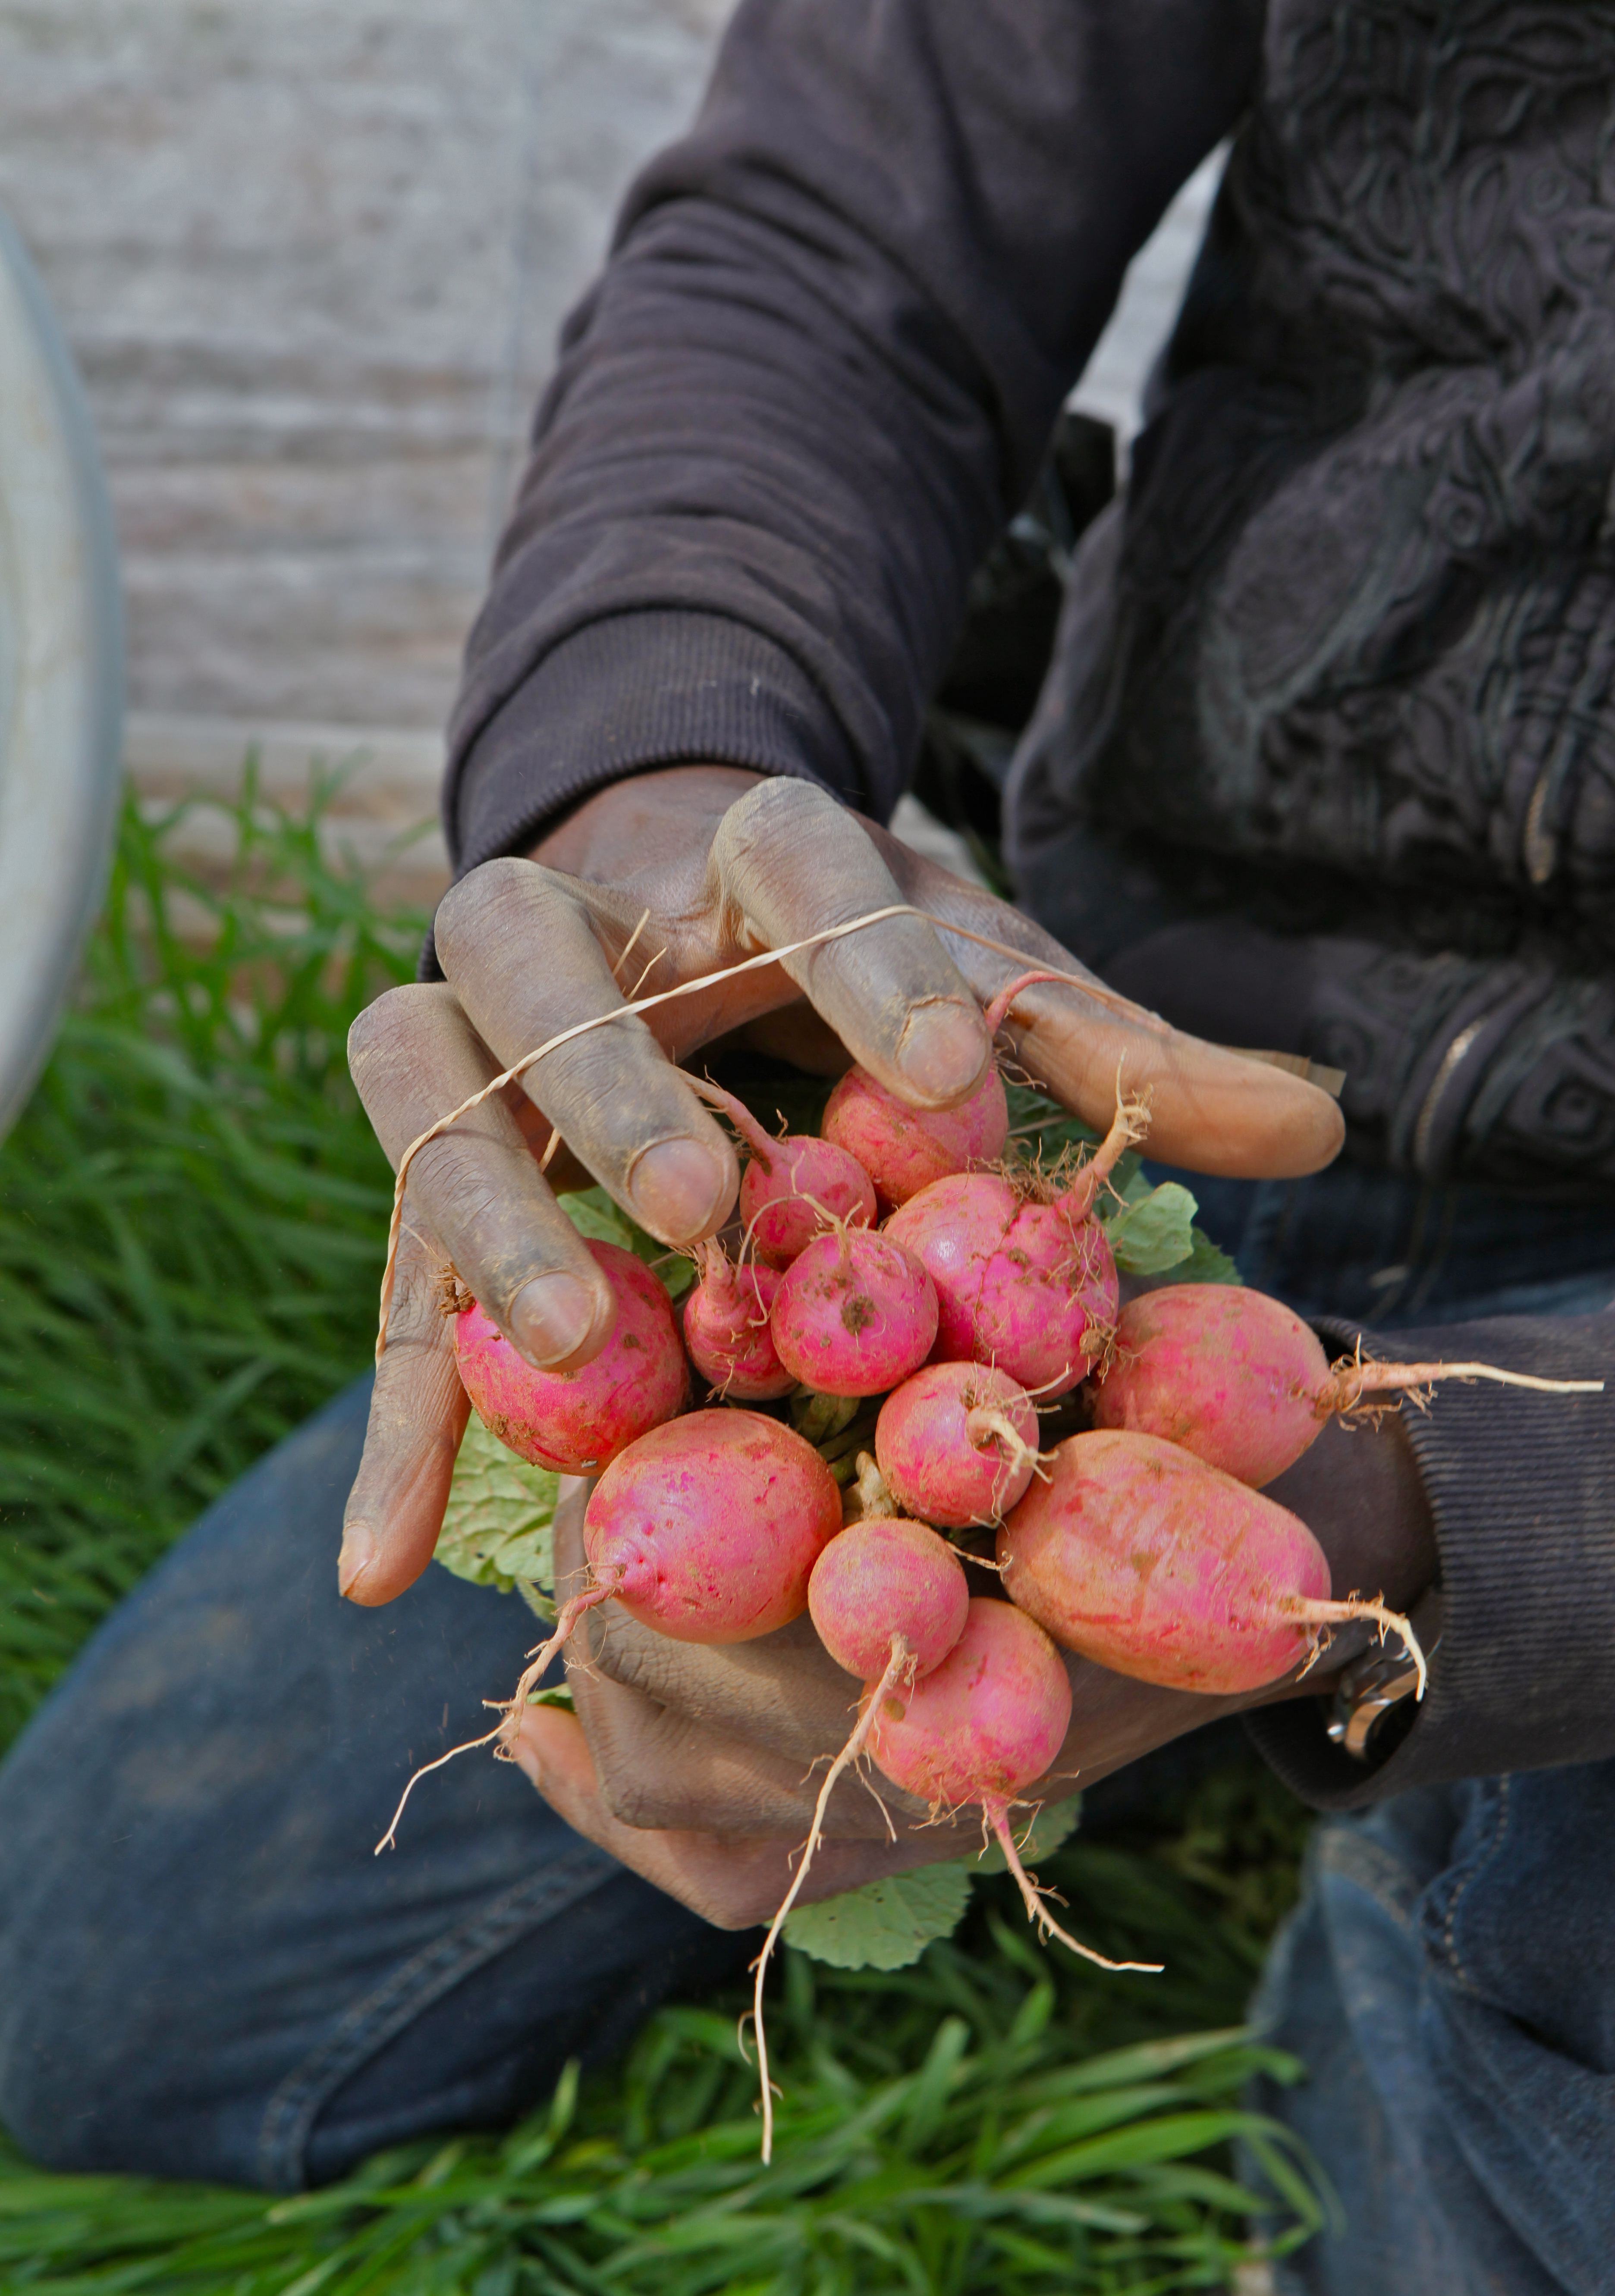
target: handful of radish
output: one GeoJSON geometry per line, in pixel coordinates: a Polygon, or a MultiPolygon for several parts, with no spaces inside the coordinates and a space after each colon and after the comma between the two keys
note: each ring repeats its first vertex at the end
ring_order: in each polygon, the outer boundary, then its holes
{"type": "MultiPolygon", "coordinates": [[[[856,1724],[823,1783],[807,1844],[756,1968],[766,2160],[772,2133],[761,1992],[769,1954],[808,1876],[834,1786],[865,1760],[937,1811],[979,1808],[1043,1934],[1114,1969],[1059,1927],[1021,1862],[1009,1813],[1060,1758],[1071,1697],[1057,1644],[1140,1679],[1189,1690],[1253,1692],[1312,1659],[1332,1624],[1361,1617],[1399,1636],[1425,1674],[1412,1628],[1376,1599],[1333,1600],[1325,1557],[1303,1522],[1258,1494],[1338,1412],[1452,1374],[1554,1387],[1479,1365],[1329,1365],[1313,1332],[1279,1303],[1234,1285],[1176,1284],[1123,1308],[1101,1198],[1147,1111],[1119,1097],[1115,1123],[1090,1155],[1059,1166],[1002,1160],[1009,1131],[1004,1090],[995,1070],[963,1108],[938,1116],[911,1110],[857,1069],[832,1094],[822,1134],[770,1137],[740,1102],[703,1082],[748,1148],[736,1254],[702,1245],[680,1333],[663,1289],[630,1252],[593,1245],[620,1303],[619,1326],[594,1363],[567,1375],[529,1368],[474,1302],[456,1314],[455,1350],[463,1382],[488,1428],[524,1458],[565,1472],[598,1473],[585,1516],[588,1582],[569,1599],[484,1740],[507,1754],[533,1686],[587,1611],[613,1599],[657,1632],[712,1645],[764,1636],[808,1611],[829,1654],[864,1685],[856,1724]],[[785,1420],[786,1398],[799,1393],[882,1400],[848,1505],[821,1454],[785,1420]],[[1094,1426],[1039,1457],[1036,1406],[1086,1382],[1094,1426]],[[996,1531],[1002,1600],[974,1599],[946,1532],[996,1531]]],[[[1025,978],[988,1008],[995,1030],[1025,978]]]]}

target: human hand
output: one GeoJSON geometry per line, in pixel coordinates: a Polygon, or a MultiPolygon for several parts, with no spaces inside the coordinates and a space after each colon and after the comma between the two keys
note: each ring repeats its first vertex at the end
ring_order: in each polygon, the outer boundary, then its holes
{"type": "MultiPolygon", "coordinates": [[[[921,857],[808,784],[698,765],[648,773],[596,793],[537,848],[534,861],[491,861],[454,887],[438,909],[435,940],[447,982],[392,989],[361,1015],[350,1036],[351,1070],[394,1168],[419,1135],[537,1046],[578,1021],[619,1010],[644,965],[648,992],[691,980],[877,909],[906,902],[1006,944],[1012,958],[950,940],[918,918],[898,917],[576,1038],[421,1151],[411,1168],[390,1317],[360,1471],[349,1500],[339,1582],[352,1600],[383,1603],[414,1582],[433,1551],[468,1406],[455,1372],[441,1281],[450,1264],[519,1351],[537,1366],[570,1370],[592,1359],[611,1328],[611,1295],[593,1259],[553,1197],[537,1160],[558,1127],[568,1152],[554,1177],[598,1181],[660,1241],[684,1245],[717,1231],[734,1200],[734,1151],[674,1064],[738,1033],[808,1067],[833,1072],[851,1055],[916,1106],[953,1106],[975,1088],[991,1054],[981,1004],[1029,964],[1082,968],[1019,913],[921,857]]],[[[1152,1147],[1168,1160],[1210,1172],[1275,1177],[1316,1169],[1338,1151],[1341,1118],[1329,1097],[1298,1079],[1184,1036],[1094,983],[1092,991],[1042,983],[1017,998],[1010,1033],[1018,1060],[1069,1107],[1103,1129],[1113,1113],[1117,1078],[1152,1095],[1152,1147]]]]}
{"type": "MultiPolygon", "coordinates": [[[[855,1721],[860,1685],[829,1660],[807,1619],[754,1643],[713,1649],[668,1641],[609,1603],[591,1614],[567,1663],[577,1713],[529,1706],[512,1751],[536,1787],[571,1826],[718,1927],[741,1928],[770,1918],[793,1876],[793,1858],[807,1834],[824,1763],[841,1747],[855,1721]]],[[[1335,1593],[1371,1585],[1400,1604],[1428,1585],[1434,1563],[1428,1514],[1412,1455],[1394,1419],[1376,1430],[1350,1432],[1334,1423],[1269,1494],[1304,1515],[1330,1558],[1335,1593]]],[[[1070,1728],[1050,1775],[1026,1787],[1024,1801],[1062,1798],[1208,1721],[1256,1704],[1329,1689],[1329,1664],[1242,1697],[1211,1697],[1145,1685],[1064,1652],[1073,1697],[1070,1728]]],[[[970,1854],[982,1842],[979,1816],[934,1824],[922,1805],[875,1775],[876,1795],[849,1775],[839,1784],[802,1901],[813,1901],[914,1866],[970,1854]]],[[[586,1483],[570,1484],[556,1519],[556,1569],[581,1584],[586,1483]]],[[[1336,1641],[1335,1666],[1355,1654],[1367,1630],[1349,1629],[1336,1641]]]]}

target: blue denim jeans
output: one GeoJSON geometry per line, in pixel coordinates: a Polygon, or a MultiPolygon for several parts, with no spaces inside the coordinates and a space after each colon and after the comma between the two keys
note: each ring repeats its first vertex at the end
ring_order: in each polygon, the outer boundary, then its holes
{"type": "MultiPolygon", "coordinates": [[[[1265,2087],[1255,2100],[1307,2138],[1341,2202],[1342,2227],[1312,2242],[1276,2274],[1284,2296],[1609,2296],[1615,2273],[1615,1762],[1426,1788],[1318,1828],[1299,1907],[1277,1939],[1254,2005],[1257,2021],[1309,2067],[1309,2080],[1291,2092],[1265,2087]]],[[[1370,1327],[1428,1326],[1494,1314],[1591,1314],[1615,1302],[1615,1212],[1514,1202],[1476,1190],[1427,1191],[1343,1166],[1313,1182],[1251,1185],[1192,1179],[1208,1229],[1239,1258],[1245,1277],[1315,1314],[1332,1313],[1370,1327]]]]}
{"type": "Polygon", "coordinates": [[[395,1853],[372,1852],[414,1766],[488,1726],[482,1697],[508,1694],[536,1624],[519,1599],[464,1584],[435,1567],[393,1605],[365,1611],[338,1600],[333,1572],[343,1505],[358,1462],[368,1403],[368,1378],[341,1395],[218,1501],[95,1636],[0,1768],[0,2120],[37,2161],[68,2169],[116,2169],[293,2190],[338,2176],[375,2148],[441,2128],[503,2125],[545,2095],[570,2054],[597,2057],[619,2047],[669,1988],[717,1982],[743,1964],[753,1940],[714,1931],[570,1832],[512,1767],[471,1753],[425,1781],[412,1799],[395,1853]]]}
{"type": "MultiPolygon", "coordinates": [[[[436,2128],[498,2125],[542,2095],[568,2054],[608,2053],[668,1990],[720,1980],[749,1957],[753,1940],[714,1932],[568,1832],[513,1770],[471,1755],[426,1782],[391,1856],[370,1854],[411,1767],[483,1726],[480,1699],[512,1680],[529,1632],[524,1610],[436,1570],[386,1611],[359,1611],[335,1599],[332,1558],[365,1416],[362,1382],[281,1447],[212,1510],[95,1637],[0,1770],[0,2120],[41,2161],[294,2188],[336,2176],[373,2147],[436,2128]]],[[[1262,2099],[1307,2136],[1342,2196],[1347,2231],[1313,2243],[1288,2269],[1287,2288],[1394,2296],[1615,2288],[1615,1765],[1428,1791],[1322,1829],[1303,1903],[1278,1944],[1258,2005],[1277,2037],[1313,2068],[1306,2087],[1262,2099]]],[[[1206,1226],[1240,1256],[1247,1276],[1309,1308],[1388,1327],[1500,1312],[1586,1312],[1615,1300],[1615,1215],[1521,1205],[1477,1191],[1439,1194],[1344,1166],[1308,1183],[1194,1183],[1206,1226]]]]}

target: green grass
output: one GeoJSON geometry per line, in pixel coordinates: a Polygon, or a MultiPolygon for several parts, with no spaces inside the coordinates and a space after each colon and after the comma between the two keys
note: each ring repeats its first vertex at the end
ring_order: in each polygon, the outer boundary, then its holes
{"type": "MultiPolygon", "coordinates": [[[[734,2040],[740,1997],[660,2012],[623,2065],[562,2087],[522,2128],[386,2155],[340,2186],[293,2201],[125,2179],[43,2177],[0,2144],[0,2288],[219,2296],[534,2296],[558,2290],[654,2296],[869,2296],[1221,2288],[1246,2247],[1249,2198],[1232,2179],[1232,2143],[1242,2136],[1279,2197],[1280,2237],[1293,2243],[1320,2219],[1315,2186],[1280,2135],[1241,2112],[1241,2088],[1258,2058],[1236,2029],[1269,1931],[1292,1893],[1303,1817],[1264,1772],[1237,1761],[1152,1809],[1123,1838],[1072,1843],[1046,1864],[1080,1932],[1107,1950],[1160,1953],[1165,1978],[1122,1981],[1037,1950],[1003,1882],[983,1882],[960,1935],[897,1976],[830,1972],[789,1952],[773,2036],[784,2089],[773,2169],[758,2168],[751,2077],[734,2040]]],[[[360,877],[323,863],[314,824],[255,808],[250,789],[237,815],[242,859],[223,893],[186,880],[169,851],[172,825],[126,815],[107,906],[49,1071],[0,1157],[0,1297],[9,1373],[0,1390],[0,1743],[10,1738],[104,1612],[209,1500],[369,1358],[389,1180],[347,1079],[342,1043],[350,1017],[380,987],[411,975],[420,919],[378,914],[360,877]],[[177,930],[178,896],[211,910],[206,946],[177,930]]]]}

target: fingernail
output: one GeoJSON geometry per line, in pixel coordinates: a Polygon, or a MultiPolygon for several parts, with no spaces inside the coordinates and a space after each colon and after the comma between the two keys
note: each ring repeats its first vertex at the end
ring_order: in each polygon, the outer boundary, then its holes
{"type": "Polygon", "coordinates": [[[980,1016],[955,1004],[922,1005],[911,1012],[897,1047],[897,1061],[906,1078],[928,1096],[943,1099],[965,1093],[981,1075],[988,1050],[985,1026],[980,1016]]]}
{"type": "Polygon", "coordinates": [[[511,1304],[507,1318],[511,1337],[522,1355],[538,1369],[562,1359],[578,1349],[587,1339],[594,1319],[595,1303],[593,1295],[578,1279],[562,1271],[531,1278],[517,1293],[511,1304]]]}
{"type": "Polygon", "coordinates": [[[726,1176],[707,1150],[691,1139],[674,1139],[657,1144],[643,1152],[630,1171],[628,1185],[635,1209],[644,1224],[665,1241],[678,1241],[702,1234],[717,1211],[726,1176]]]}
{"type": "Polygon", "coordinates": [[[542,1765],[521,1736],[518,1735],[513,1741],[509,1750],[511,1758],[522,1771],[534,1789],[542,1792],[543,1775],[542,1765]]]}
{"type": "Polygon", "coordinates": [[[345,1525],[339,1559],[339,1593],[345,1597],[374,1560],[377,1549],[373,1533],[365,1523],[357,1521],[345,1525]]]}

